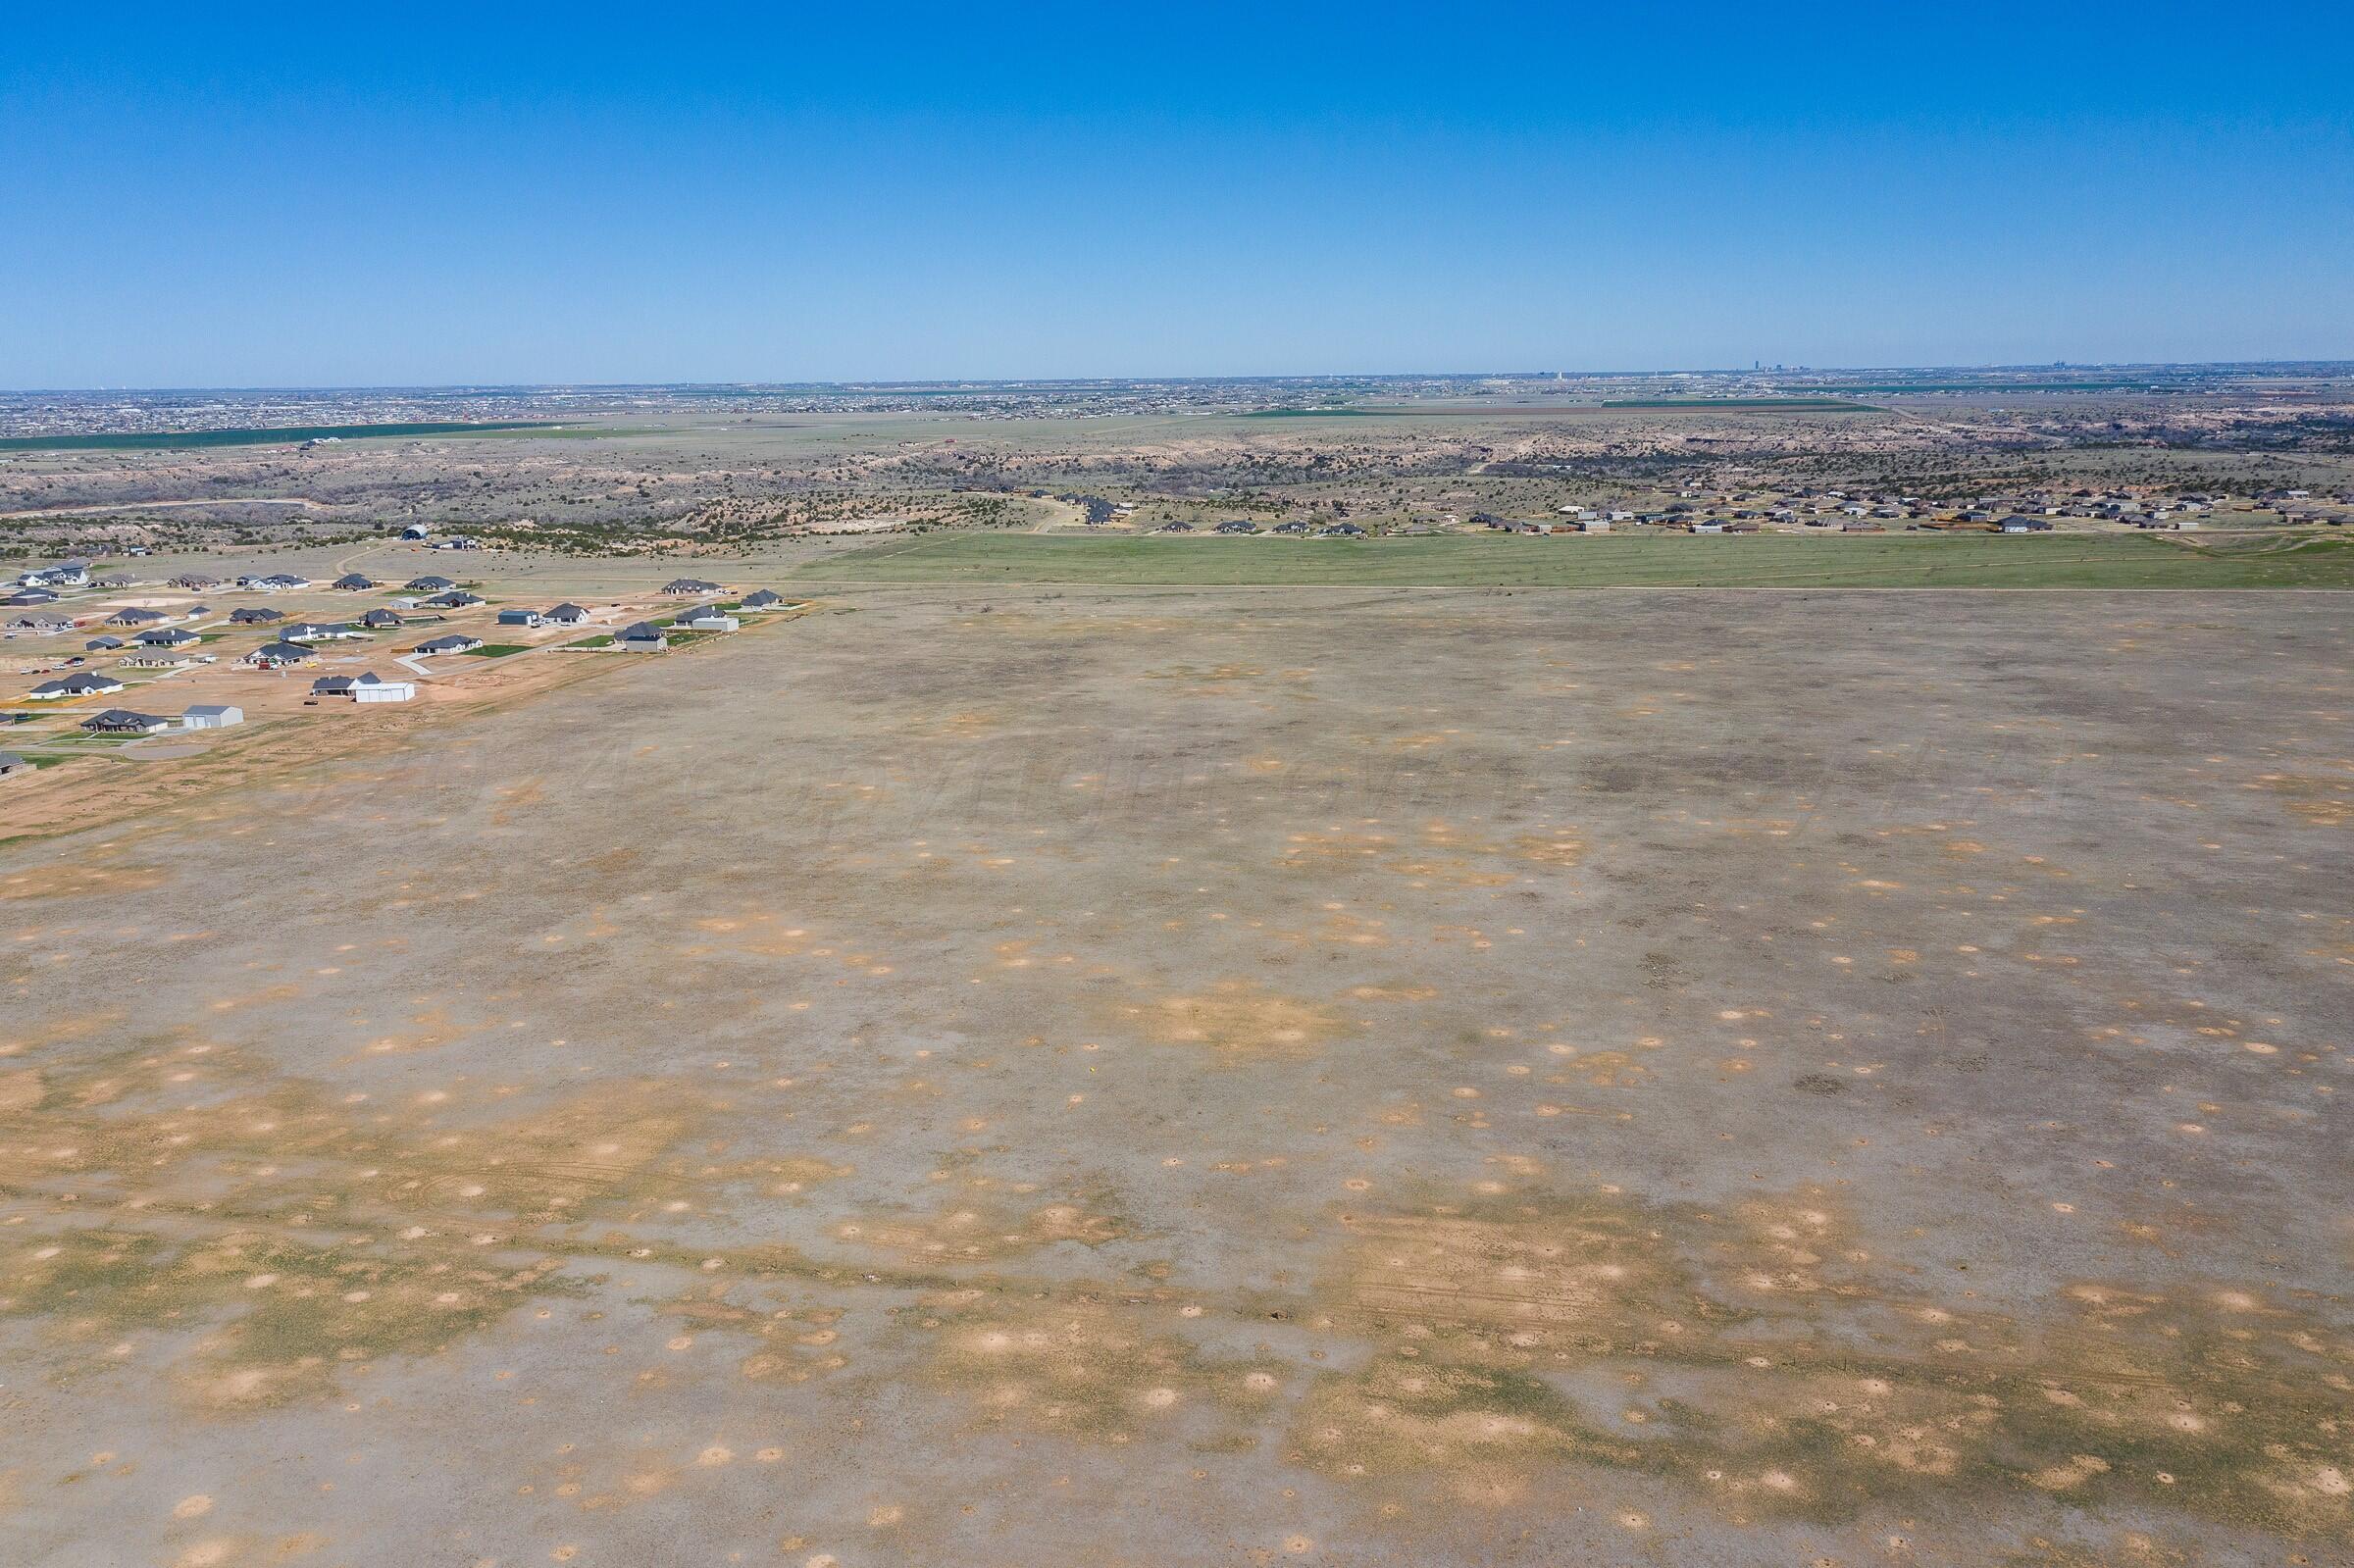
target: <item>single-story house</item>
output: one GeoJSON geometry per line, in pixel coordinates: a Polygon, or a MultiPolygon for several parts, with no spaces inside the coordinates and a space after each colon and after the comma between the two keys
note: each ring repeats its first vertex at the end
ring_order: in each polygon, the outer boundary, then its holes
{"type": "Polygon", "coordinates": [[[539,611],[522,608],[501,609],[496,616],[497,624],[537,628],[542,625],[544,618],[539,611]]]}
{"type": "Polygon", "coordinates": [[[221,729],[239,724],[244,720],[241,708],[231,705],[197,705],[186,708],[181,719],[182,728],[189,730],[221,729]]]}
{"type": "Polygon", "coordinates": [[[10,623],[10,630],[34,634],[55,634],[73,630],[76,624],[69,616],[46,612],[35,612],[18,618],[10,623]]]}
{"type": "Polygon", "coordinates": [[[266,625],[285,619],[285,613],[275,609],[256,607],[245,607],[232,611],[229,618],[231,624],[242,626],[266,625]]]}
{"type": "Polygon", "coordinates": [[[681,578],[668,583],[660,590],[665,596],[691,596],[724,591],[721,584],[704,581],[681,578]]]}
{"type": "Polygon", "coordinates": [[[372,631],[398,629],[403,624],[399,615],[389,609],[372,609],[359,618],[358,625],[372,631]]]}
{"type": "Polygon", "coordinates": [[[125,685],[120,680],[110,675],[85,671],[38,684],[27,693],[27,700],[61,700],[121,691],[125,685]]]}
{"type": "Polygon", "coordinates": [[[334,589],[350,591],[364,591],[373,589],[378,585],[374,581],[361,574],[351,573],[337,579],[331,584],[334,589]]]}
{"type": "Polygon", "coordinates": [[[316,650],[301,644],[282,641],[274,641],[255,648],[243,661],[262,668],[276,668],[302,663],[320,657],[316,650]]]}
{"type": "Polygon", "coordinates": [[[116,708],[106,710],[80,723],[79,728],[93,733],[120,734],[156,734],[172,727],[173,721],[167,718],[116,708]]]}
{"type": "Polygon", "coordinates": [[[180,628],[161,628],[140,632],[130,640],[142,647],[168,649],[176,649],[196,645],[202,640],[199,636],[180,628]]]}
{"type": "Polygon", "coordinates": [[[1308,525],[1299,519],[1275,525],[1272,531],[1281,534],[1305,534],[1308,530],[1308,525]]]}
{"type": "Polygon", "coordinates": [[[766,589],[759,589],[743,597],[741,602],[741,609],[755,611],[763,611],[781,606],[787,602],[782,595],[766,589]]]}
{"type": "Polygon", "coordinates": [[[667,647],[667,640],[662,632],[649,623],[639,622],[623,630],[615,638],[615,645],[629,651],[659,651],[667,647]]]}
{"type": "Polygon", "coordinates": [[[346,697],[357,702],[399,702],[414,699],[416,684],[410,682],[384,682],[371,671],[355,677],[330,677],[315,681],[312,689],[314,695],[346,697]]]}
{"type": "Polygon", "coordinates": [[[128,628],[157,625],[170,619],[158,610],[134,606],[122,609],[107,617],[104,624],[119,628],[128,628]]]}
{"type": "Polygon", "coordinates": [[[183,574],[170,580],[170,585],[193,592],[206,591],[221,586],[223,579],[203,574],[183,574]]]}
{"type": "Polygon", "coordinates": [[[459,588],[428,597],[424,602],[429,606],[439,608],[462,608],[481,604],[486,601],[472,593],[459,588]]]}
{"type": "Polygon", "coordinates": [[[30,761],[16,753],[0,752],[0,779],[28,776],[37,770],[30,761]]]}
{"type": "Polygon", "coordinates": [[[443,577],[428,575],[410,580],[404,586],[408,590],[421,593],[442,592],[457,587],[455,581],[443,577]]]}
{"type": "Polygon", "coordinates": [[[462,653],[484,646],[482,639],[461,633],[454,633],[431,639],[419,645],[412,652],[421,655],[462,653]]]}
{"type": "Polygon", "coordinates": [[[563,627],[577,626],[587,623],[589,613],[583,607],[568,602],[559,605],[545,613],[541,618],[546,624],[563,627]]]}
{"type": "Polygon", "coordinates": [[[2002,533],[2020,533],[2053,531],[2055,526],[2048,519],[2021,514],[2015,514],[2001,519],[1997,525],[2002,533]]]}

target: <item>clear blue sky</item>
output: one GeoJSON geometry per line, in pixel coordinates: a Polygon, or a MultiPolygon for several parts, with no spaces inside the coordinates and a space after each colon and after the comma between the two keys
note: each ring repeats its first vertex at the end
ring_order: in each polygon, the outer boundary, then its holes
{"type": "Polygon", "coordinates": [[[2343,4],[1801,5],[1297,6],[878,7],[407,7],[20,9],[0,36],[0,387],[281,385],[1659,368],[2354,357],[2354,30],[2343,4]]]}

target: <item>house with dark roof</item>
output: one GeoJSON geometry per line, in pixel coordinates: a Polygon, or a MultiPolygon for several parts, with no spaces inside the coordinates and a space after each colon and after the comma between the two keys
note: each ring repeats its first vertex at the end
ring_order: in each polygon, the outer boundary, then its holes
{"type": "Polygon", "coordinates": [[[114,734],[154,734],[170,729],[173,723],[171,719],[114,707],[81,722],[78,728],[91,733],[114,734]]]}
{"type": "Polygon", "coordinates": [[[454,581],[441,576],[426,575],[411,580],[404,585],[407,590],[422,593],[435,593],[448,590],[458,586],[454,581]]]}
{"type": "Polygon", "coordinates": [[[639,622],[623,630],[615,638],[615,645],[629,651],[659,651],[667,647],[667,639],[659,629],[646,622],[639,622]]]}
{"type": "Polygon", "coordinates": [[[38,684],[27,693],[27,700],[68,700],[89,695],[110,694],[124,689],[124,682],[110,675],[85,671],[38,684]]]}
{"type": "Polygon", "coordinates": [[[482,639],[461,633],[454,633],[431,639],[419,645],[412,651],[419,655],[461,653],[483,647],[482,639]]]}
{"type": "Polygon", "coordinates": [[[586,624],[588,619],[588,613],[584,607],[569,602],[558,605],[546,612],[541,618],[546,624],[561,627],[571,627],[586,624]]]}
{"type": "Polygon", "coordinates": [[[407,701],[415,696],[415,683],[410,682],[385,682],[370,671],[355,677],[335,676],[315,681],[312,689],[313,695],[341,697],[364,703],[407,701]]]}
{"type": "Polygon", "coordinates": [[[700,580],[682,578],[668,582],[660,591],[667,596],[690,596],[724,591],[721,584],[700,580]]]}
{"type": "Polygon", "coordinates": [[[180,628],[160,628],[140,632],[131,640],[140,646],[149,648],[174,649],[191,646],[202,642],[200,637],[180,628]]]}
{"type": "Polygon", "coordinates": [[[454,589],[428,598],[423,602],[429,606],[438,608],[463,608],[486,602],[479,596],[461,589],[454,589]]]}
{"type": "Polygon", "coordinates": [[[112,627],[128,628],[157,625],[166,621],[170,618],[155,609],[133,606],[121,609],[106,618],[105,624],[112,627]]]}
{"type": "Polygon", "coordinates": [[[369,610],[359,618],[359,625],[372,631],[397,629],[403,624],[400,617],[393,611],[382,608],[369,610]]]}
{"type": "Polygon", "coordinates": [[[26,777],[36,771],[34,764],[19,754],[8,752],[0,752],[0,779],[26,777]]]}
{"type": "Polygon", "coordinates": [[[744,610],[763,611],[779,607],[787,602],[782,595],[766,589],[758,589],[742,597],[740,607],[744,610]]]}
{"type": "Polygon", "coordinates": [[[231,624],[241,626],[254,626],[267,625],[285,619],[285,612],[264,607],[244,607],[232,611],[229,618],[231,624]]]}
{"type": "Polygon", "coordinates": [[[375,581],[357,573],[351,573],[338,578],[331,585],[333,589],[349,591],[365,591],[377,587],[375,581]]]}
{"type": "Polygon", "coordinates": [[[244,662],[261,668],[276,668],[299,664],[320,657],[316,650],[300,644],[281,640],[264,644],[246,655],[244,662]]]}

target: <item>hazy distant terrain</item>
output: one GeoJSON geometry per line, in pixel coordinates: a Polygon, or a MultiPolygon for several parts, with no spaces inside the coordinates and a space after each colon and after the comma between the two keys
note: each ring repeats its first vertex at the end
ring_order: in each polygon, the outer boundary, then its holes
{"type": "MultiPolygon", "coordinates": [[[[1679,378],[1485,378],[896,387],[514,389],[265,394],[19,394],[0,398],[0,546],[17,553],[346,539],[409,522],[467,531],[505,546],[581,551],[726,551],[845,528],[1049,529],[1083,519],[1076,497],[1120,504],[1119,531],[1254,521],[1347,522],[1374,531],[1461,528],[1482,517],[1545,519],[1570,501],[1652,511],[1697,495],[1766,496],[1849,486],[1934,503],[2040,490],[2309,491],[2316,514],[2354,489],[2354,374],[2341,366],[2079,371],[1766,374],[1679,378]]],[[[2298,508],[2253,507],[2239,523],[2298,522],[2298,508]]]]}

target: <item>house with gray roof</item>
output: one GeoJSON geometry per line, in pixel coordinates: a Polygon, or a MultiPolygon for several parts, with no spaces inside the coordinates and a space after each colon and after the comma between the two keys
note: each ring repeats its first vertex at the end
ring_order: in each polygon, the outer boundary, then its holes
{"type": "Polygon", "coordinates": [[[97,672],[81,671],[66,677],[42,683],[27,692],[27,700],[68,700],[89,695],[110,694],[124,689],[124,683],[114,676],[97,672]]]}
{"type": "Polygon", "coordinates": [[[171,719],[114,707],[81,722],[78,728],[91,733],[114,734],[154,734],[170,729],[173,723],[171,719]]]}

